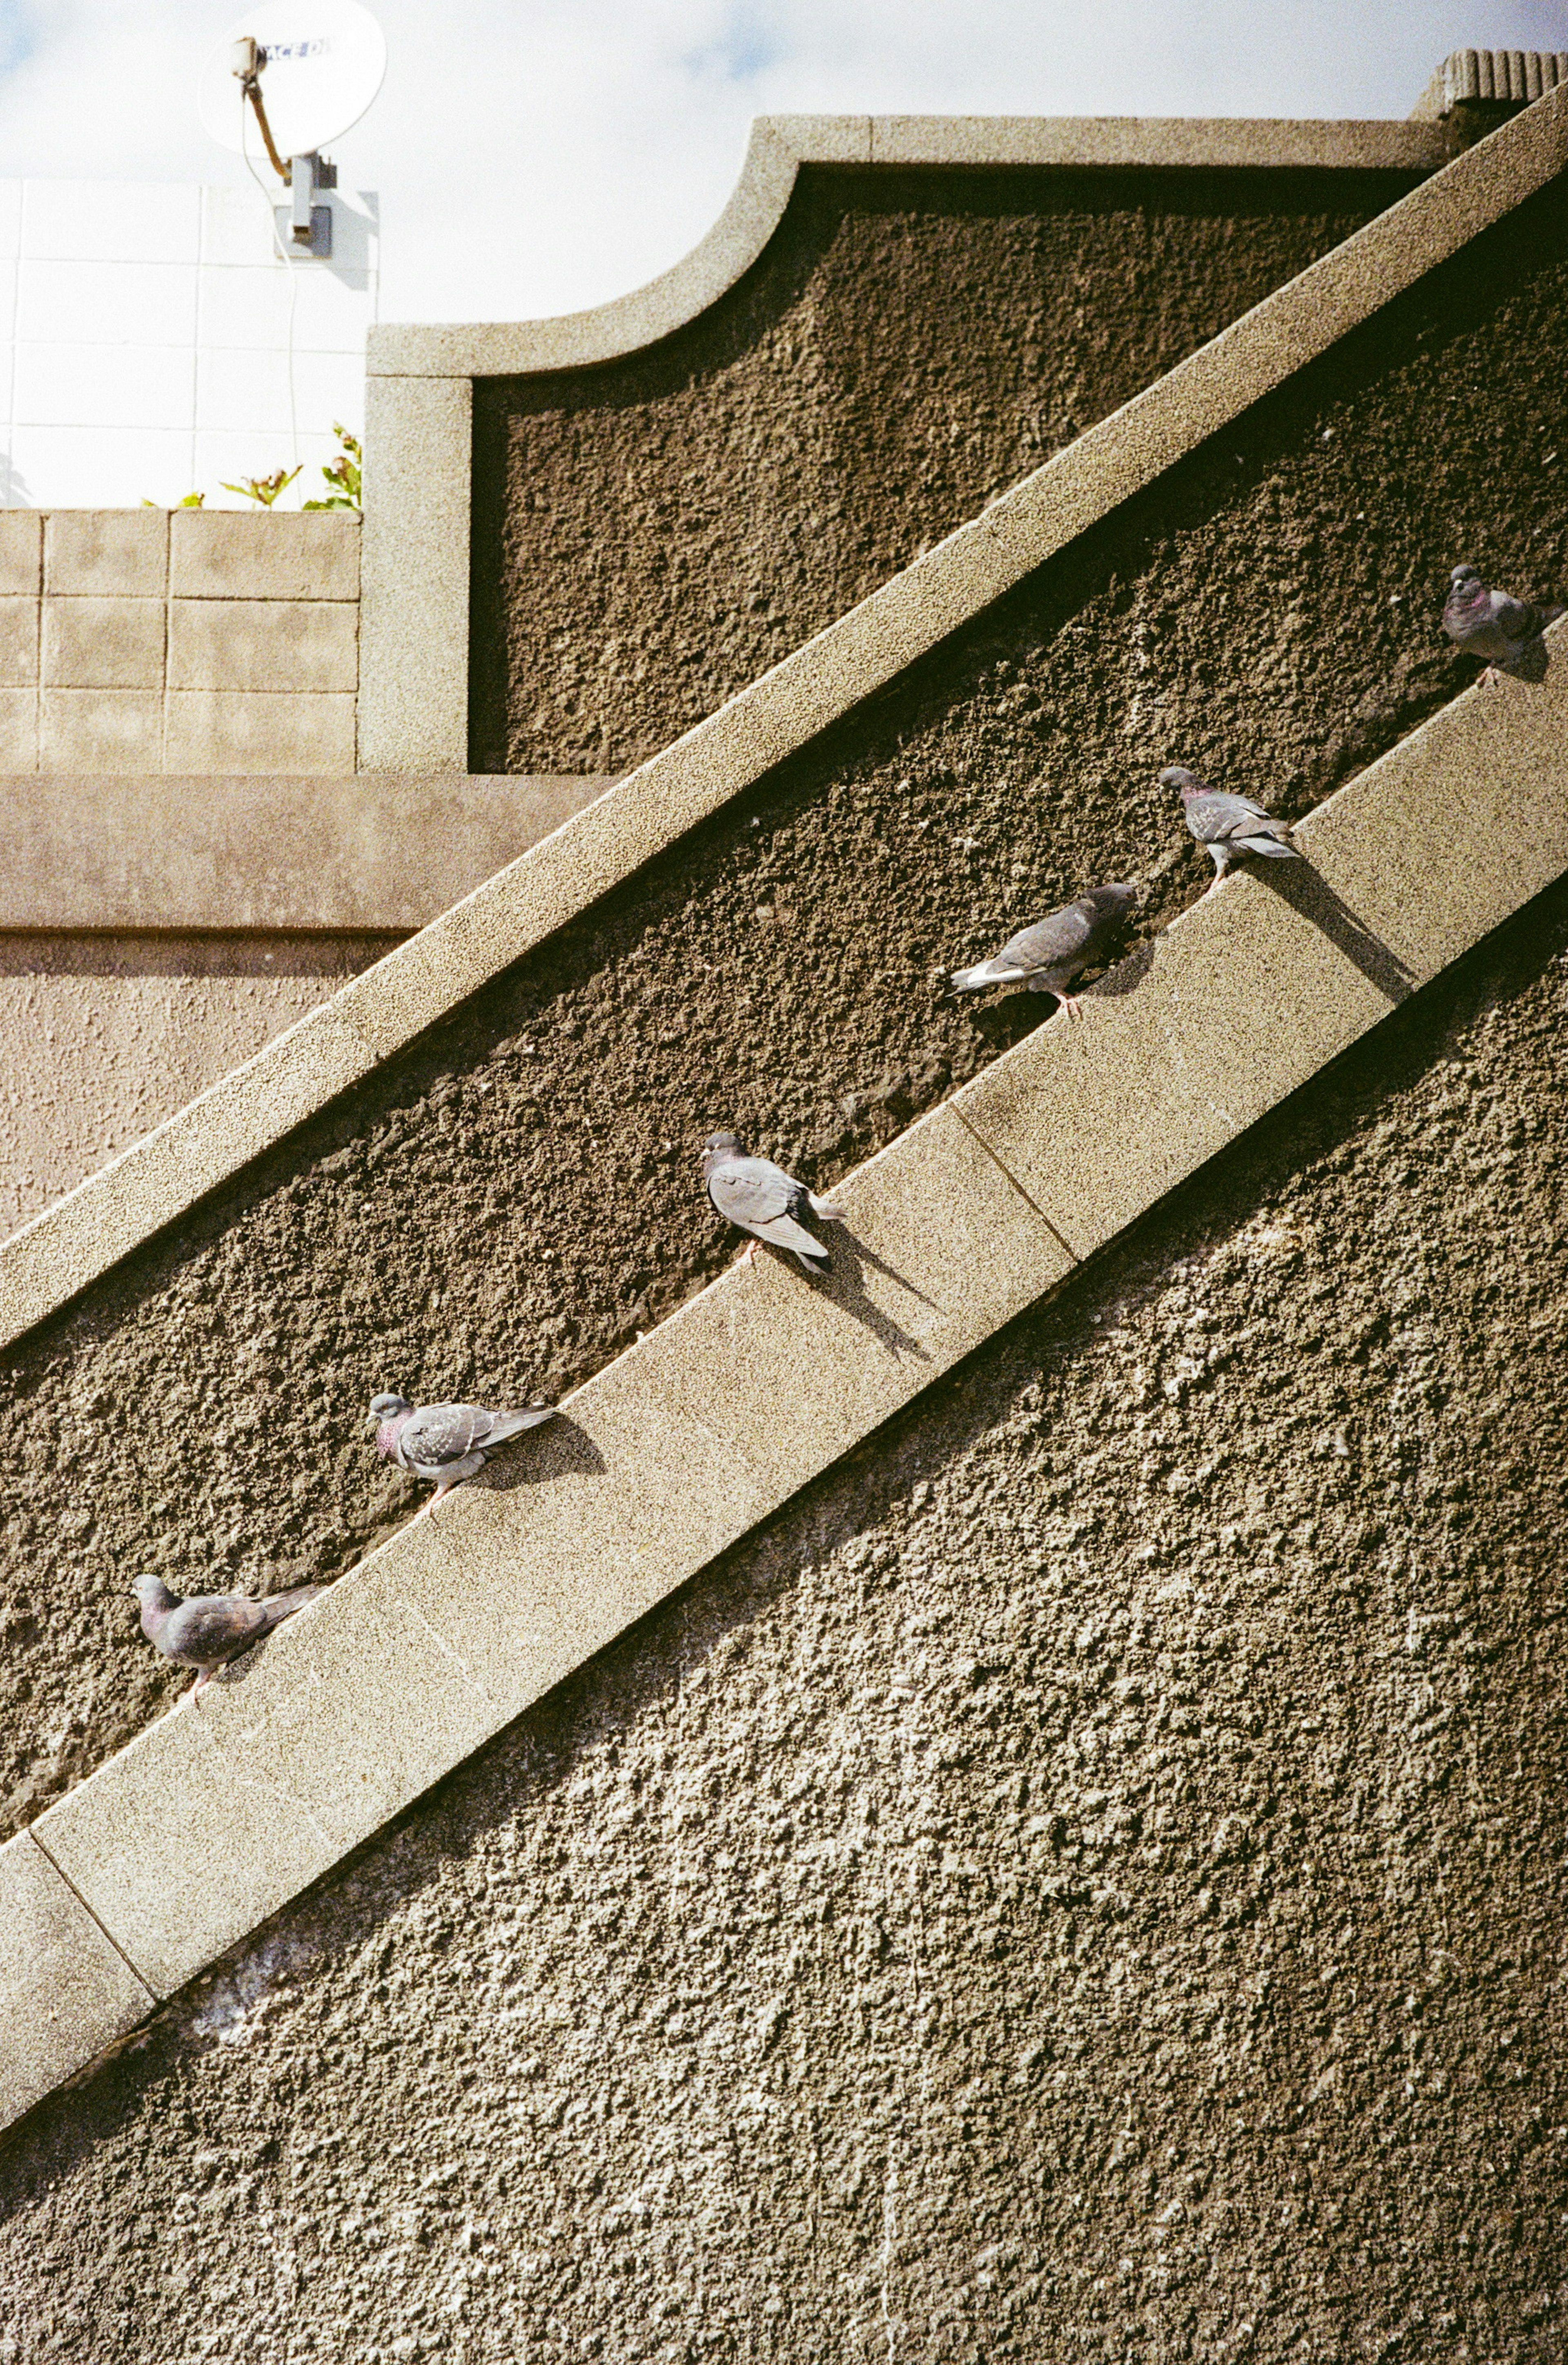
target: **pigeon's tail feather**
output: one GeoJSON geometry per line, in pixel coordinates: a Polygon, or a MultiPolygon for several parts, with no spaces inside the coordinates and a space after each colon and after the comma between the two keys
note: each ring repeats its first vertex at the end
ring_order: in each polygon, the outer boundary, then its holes
{"type": "Polygon", "coordinates": [[[1231,844],[1238,850],[1272,858],[1301,859],[1305,858],[1294,846],[1273,837],[1261,835],[1233,839],[1231,844]]]}
{"type": "Polygon", "coordinates": [[[825,1268],[830,1261],[828,1250],[790,1216],[783,1215],[765,1224],[754,1227],[756,1236],[768,1244],[791,1251],[812,1270],[825,1268]]]}
{"type": "Polygon", "coordinates": [[[956,992],[976,992],[995,984],[1014,982],[1027,973],[996,957],[969,968],[950,973],[950,984],[956,992]]]}
{"type": "Polygon", "coordinates": [[[319,1585],[309,1584],[267,1597],[260,1605],[266,1616],[266,1632],[303,1608],[326,1588],[319,1585]]]}
{"type": "Polygon", "coordinates": [[[847,1220],[846,1211],[813,1193],[808,1193],[808,1200],[813,1215],[821,1220],[841,1222],[847,1220]]]}
{"type": "Polygon", "coordinates": [[[505,1441],[554,1416],[554,1407],[531,1407],[524,1408],[508,1410],[498,1415],[489,1436],[485,1440],[487,1446],[505,1441]]]}

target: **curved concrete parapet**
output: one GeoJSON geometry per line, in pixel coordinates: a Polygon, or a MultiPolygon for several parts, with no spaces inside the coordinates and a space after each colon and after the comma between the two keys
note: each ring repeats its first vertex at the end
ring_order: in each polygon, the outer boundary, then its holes
{"type": "Polygon", "coordinates": [[[0,1247],[0,1339],[14,1339],[238,1172],[250,1160],[895,676],[1554,177],[1568,162],[1568,90],[1561,90],[1461,157],[1093,429],[691,732],[640,768],[0,1247]]]}
{"type": "Polygon", "coordinates": [[[27,1905],[28,1946],[0,1960],[9,2022],[0,2065],[0,2113],[13,2118],[296,1895],[563,1678],[872,1432],[1568,868],[1568,622],[1554,628],[1545,684],[1471,689],[1296,826],[1309,865],[1282,887],[1240,876],[1195,906],[1087,1001],[1083,1019],[1043,1026],[845,1182],[831,1278],[815,1288],[771,1260],[737,1265],[568,1398],[525,1490],[476,1481],[407,1527],[282,1631],[244,1680],[165,1716],[54,1807],[0,1858],[0,1888],[27,1905]]]}
{"type": "Polygon", "coordinates": [[[367,770],[466,769],[469,765],[469,628],[474,380],[595,366],[657,344],[707,313],[756,263],[781,224],[802,167],[1147,169],[1276,168],[1434,172],[1452,151],[1446,129],[1435,124],[1121,118],[779,117],[756,121],[738,184],[719,221],[689,254],[642,288],[590,310],[530,322],[381,327],[371,333],[367,364],[367,465],[358,763],[367,770]]]}
{"type": "Polygon", "coordinates": [[[722,215],[694,250],[643,287],[584,311],[521,322],[379,326],[370,331],[366,366],[372,377],[512,375],[593,365],[633,352],[687,326],[727,292],[760,256],[781,222],[802,165],[1104,167],[1436,170],[1450,153],[1439,130],[1427,123],[1205,118],[801,116],[760,118],[755,122],[738,182],[722,215]]]}

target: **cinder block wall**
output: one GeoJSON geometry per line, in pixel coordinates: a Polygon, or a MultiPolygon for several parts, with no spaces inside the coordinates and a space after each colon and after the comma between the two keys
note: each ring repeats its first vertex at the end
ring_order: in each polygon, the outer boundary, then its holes
{"type": "Polygon", "coordinates": [[[358,660],[359,519],[345,512],[242,513],[151,510],[0,511],[0,771],[224,774],[353,771],[358,660]]]}

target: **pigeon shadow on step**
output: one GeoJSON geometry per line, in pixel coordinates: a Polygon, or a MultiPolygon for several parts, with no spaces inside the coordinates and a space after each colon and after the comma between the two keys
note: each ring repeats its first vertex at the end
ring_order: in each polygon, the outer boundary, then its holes
{"type": "Polygon", "coordinates": [[[554,1418],[528,1432],[519,1441],[522,1451],[503,1447],[467,1485],[509,1494],[521,1487],[537,1485],[569,1474],[599,1475],[608,1468],[601,1452],[584,1429],[568,1416],[558,1413],[554,1418]]]}
{"type": "Polygon", "coordinates": [[[1149,974],[1155,961],[1157,938],[1151,936],[1136,945],[1126,958],[1111,968],[1087,991],[1089,998],[1119,998],[1135,992],[1149,974]]]}
{"type": "Polygon", "coordinates": [[[886,1276],[921,1304],[935,1309],[935,1303],[893,1267],[868,1248],[843,1223],[823,1227],[823,1243],[831,1248],[830,1272],[814,1284],[864,1326],[894,1358],[930,1362],[929,1352],[869,1296],[865,1277],[868,1269],[886,1276]]]}
{"type": "Polygon", "coordinates": [[[1271,861],[1249,865],[1250,872],[1319,929],[1394,1005],[1401,1003],[1414,992],[1419,981],[1393,950],[1355,913],[1305,857],[1292,863],[1271,861]]]}

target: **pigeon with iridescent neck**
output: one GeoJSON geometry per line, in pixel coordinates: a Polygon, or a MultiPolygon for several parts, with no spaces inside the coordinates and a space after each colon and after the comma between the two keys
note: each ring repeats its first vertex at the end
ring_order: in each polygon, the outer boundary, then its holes
{"type": "Polygon", "coordinates": [[[1528,655],[1546,626],[1563,614],[1562,607],[1540,607],[1488,588],[1474,566],[1463,562],[1452,569],[1450,589],[1442,611],[1443,629],[1462,653],[1487,660],[1479,680],[1485,684],[1495,681],[1499,672],[1529,673],[1528,655]]]}
{"type": "Polygon", "coordinates": [[[1212,857],[1216,874],[1209,891],[1218,887],[1234,863],[1249,856],[1297,860],[1304,858],[1290,841],[1288,824],[1269,814],[1260,804],[1241,795],[1215,790],[1196,774],[1182,767],[1169,767],[1159,773],[1159,785],[1180,790],[1187,827],[1212,857]]]}
{"type": "Polygon", "coordinates": [[[181,1597],[154,1575],[144,1575],[136,1581],[135,1590],[141,1603],[140,1628],[147,1639],[170,1660],[199,1670],[196,1685],[182,1698],[192,1699],[205,1688],[217,1671],[243,1654],[325,1589],[316,1585],[306,1585],[263,1598],[218,1595],[181,1597]]]}
{"type": "Polygon", "coordinates": [[[375,1432],[378,1452],[415,1476],[435,1485],[432,1505],[463,1479],[476,1474],[497,1448],[553,1417],[555,1407],[546,1406],[498,1410],[464,1403],[419,1407],[395,1393],[381,1393],[371,1399],[366,1427],[375,1432]]]}

